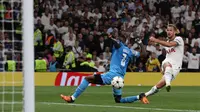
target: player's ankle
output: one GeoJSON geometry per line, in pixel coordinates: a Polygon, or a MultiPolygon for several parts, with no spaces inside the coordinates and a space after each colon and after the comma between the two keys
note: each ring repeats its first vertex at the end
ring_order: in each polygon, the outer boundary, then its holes
{"type": "Polygon", "coordinates": [[[137,94],[137,99],[140,100],[140,96],[138,95],[137,94]]]}

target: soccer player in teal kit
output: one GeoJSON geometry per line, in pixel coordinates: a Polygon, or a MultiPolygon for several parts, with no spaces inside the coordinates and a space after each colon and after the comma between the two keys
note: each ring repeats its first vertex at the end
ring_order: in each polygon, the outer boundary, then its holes
{"type": "MultiPolygon", "coordinates": [[[[98,74],[93,75],[85,77],[85,78],[77,88],[74,93],[74,94],[70,96],[66,96],[61,94],[61,98],[69,103],[73,103],[75,100],[77,98],[84,92],[87,87],[88,87],[89,83],[96,84],[106,85],[110,85],[112,80],[115,76],[119,76],[123,78],[125,77],[127,67],[129,63],[133,58],[135,55],[135,57],[139,57],[139,52],[135,51],[133,52],[126,46],[122,43],[126,40],[123,38],[122,37],[121,41],[122,42],[118,41],[110,36],[111,41],[112,39],[113,44],[112,55],[110,65],[110,70],[107,72],[103,74],[98,75],[98,74]]],[[[139,95],[135,96],[131,96],[123,98],[122,97],[122,89],[117,89],[113,87],[113,95],[116,103],[131,103],[136,101],[139,100],[143,103],[146,104],[150,103],[149,102],[144,93],[142,93],[139,95]]]]}

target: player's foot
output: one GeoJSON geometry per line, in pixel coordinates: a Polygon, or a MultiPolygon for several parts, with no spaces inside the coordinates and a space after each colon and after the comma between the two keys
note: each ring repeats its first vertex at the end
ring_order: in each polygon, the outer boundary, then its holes
{"type": "Polygon", "coordinates": [[[139,96],[140,101],[144,104],[149,104],[149,102],[147,98],[144,93],[141,93],[139,96]]]}
{"type": "Polygon", "coordinates": [[[59,96],[64,100],[69,103],[73,103],[75,101],[73,100],[72,100],[71,96],[66,96],[62,94],[59,96]]]}
{"type": "Polygon", "coordinates": [[[167,93],[168,92],[170,92],[171,88],[171,86],[170,85],[166,86],[167,93]]]}

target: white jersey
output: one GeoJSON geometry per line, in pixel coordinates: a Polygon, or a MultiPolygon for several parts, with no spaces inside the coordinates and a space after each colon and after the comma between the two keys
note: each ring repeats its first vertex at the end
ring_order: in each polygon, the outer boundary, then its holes
{"type": "Polygon", "coordinates": [[[188,58],[188,69],[199,69],[200,55],[200,54],[193,55],[192,53],[187,52],[188,58]]]}
{"type": "Polygon", "coordinates": [[[163,62],[164,65],[164,62],[169,62],[172,66],[174,69],[180,69],[182,67],[182,63],[184,54],[184,43],[183,39],[179,36],[176,36],[174,40],[173,41],[177,42],[177,46],[169,47],[165,47],[166,51],[166,57],[164,61],[163,62]]]}

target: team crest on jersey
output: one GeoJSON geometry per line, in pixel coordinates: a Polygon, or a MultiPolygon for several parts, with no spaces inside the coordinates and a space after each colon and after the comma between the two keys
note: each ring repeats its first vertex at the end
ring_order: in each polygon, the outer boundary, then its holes
{"type": "Polygon", "coordinates": [[[169,54],[173,52],[176,52],[174,48],[171,48],[166,51],[168,54],[169,54]]]}

